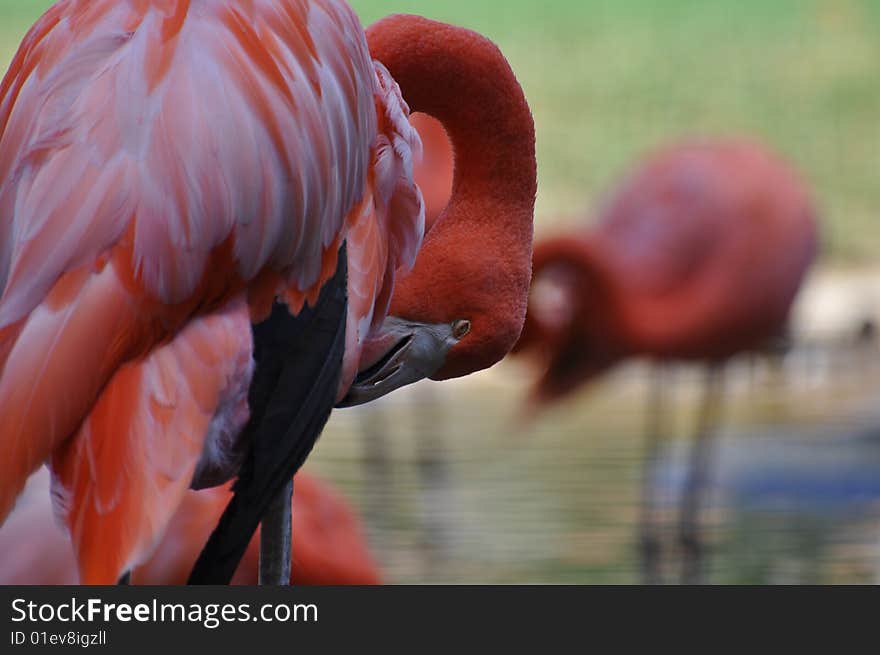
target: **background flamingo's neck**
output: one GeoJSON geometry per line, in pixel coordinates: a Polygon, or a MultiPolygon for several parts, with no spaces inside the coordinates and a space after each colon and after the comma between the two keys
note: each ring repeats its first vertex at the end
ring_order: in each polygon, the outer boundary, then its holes
{"type": "Polygon", "coordinates": [[[560,286],[564,291],[563,301],[569,306],[570,315],[568,327],[564,331],[568,338],[574,336],[592,344],[597,351],[602,351],[610,355],[627,350],[629,329],[625,323],[628,316],[624,303],[626,299],[613,269],[606,260],[602,244],[595,239],[578,236],[545,239],[536,250],[534,258],[534,273],[537,281],[547,276],[552,284],[560,286]]]}

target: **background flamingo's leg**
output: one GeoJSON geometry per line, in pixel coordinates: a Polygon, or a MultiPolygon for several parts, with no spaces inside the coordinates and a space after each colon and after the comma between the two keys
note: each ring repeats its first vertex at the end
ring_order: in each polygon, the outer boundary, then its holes
{"type": "Polygon", "coordinates": [[[390,547],[388,535],[392,534],[393,527],[389,518],[396,513],[392,452],[392,444],[388,432],[390,428],[382,403],[364,406],[363,435],[363,452],[362,457],[364,493],[363,510],[366,525],[369,526],[371,542],[380,554],[388,553],[390,547]]]}
{"type": "Polygon", "coordinates": [[[662,584],[661,566],[662,556],[661,526],[658,515],[655,496],[657,488],[657,466],[665,430],[664,411],[666,378],[664,364],[658,363],[654,368],[650,384],[646,426],[645,450],[642,463],[642,472],[639,526],[638,533],[642,584],[662,584]]]}
{"type": "Polygon", "coordinates": [[[700,584],[704,581],[705,567],[705,549],[700,528],[700,514],[709,486],[713,453],[714,435],[717,430],[722,394],[722,380],[723,366],[715,362],[707,368],[704,395],[699,412],[696,437],[691,449],[689,465],[681,499],[679,537],[682,554],[682,584],[700,584]]]}
{"type": "Polygon", "coordinates": [[[452,492],[452,473],[450,469],[447,439],[447,420],[443,413],[442,399],[431,383],[423,383],[418,386],[419,410],[416,415],[418,422],[416,433],[417,460],[420,483],[419,492],[423,542],[425,547],[427,576],[438,576],[438,569],[448,563],[455,526],[450,520],[454,514],[452,492]]]}

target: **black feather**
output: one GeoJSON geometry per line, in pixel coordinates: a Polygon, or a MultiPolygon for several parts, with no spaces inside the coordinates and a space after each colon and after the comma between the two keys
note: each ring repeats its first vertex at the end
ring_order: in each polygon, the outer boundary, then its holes
{"type": "Polygon", "coordinates": [[[233,489],[234,494],[195,565],[189,580],[189,584],[228,584],[256,529],[271,502],[302,465],[314,446],[334,406],[340,378],[344,349],[347,306],[347,252],[342,245],[335,276],[324,285],[314,309],[307,306],[296,316],[291,315],[285,304],[276,303],[269,319],[253,327],[255,371],[249,394],[251,417],[243,436],[250,447],[233,489]]]}

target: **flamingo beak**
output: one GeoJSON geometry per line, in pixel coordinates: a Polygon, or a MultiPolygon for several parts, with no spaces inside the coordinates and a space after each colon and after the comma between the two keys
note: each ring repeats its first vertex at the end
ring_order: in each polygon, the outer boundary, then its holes
{"type": "Polygon", "coordinates": [[[367,364],[359,373],[346,395],[337,407],[352,407],[372,401],[397,389],[431,376],[444,365],[448,351],[466,334],[461,328],[461,320],[451,324],[432,324],[408,321],[393,316],[387,318],[376,336],[365,345],[365,355],[361,360],[367,364]]]}

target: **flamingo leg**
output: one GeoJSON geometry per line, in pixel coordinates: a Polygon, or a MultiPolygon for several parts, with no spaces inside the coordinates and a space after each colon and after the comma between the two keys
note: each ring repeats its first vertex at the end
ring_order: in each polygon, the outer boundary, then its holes
{"type": "MultiPolygon", "coordinates": [[[[363,455],[362,459],[365,491],[364,506],[364,517],[372,532],[371,536],[379,546],[386,546],[385,541],[391,532],[389,516],[394,514],[393,469],[391,455],[391,445],[388,433],[388,426],[381,403],[367,407],[363,424],[363,455]]],[[[386,549],[379,547],[381,553],[386,549]]]]}
{"type": "Polygon", "coordinates": [[[700,531],[700,511],[705,499],[711,470],[714,436],[717,428],[722,392],[722,364],[709,364],[704,387],[704,395],[699,412],[696,436],[691,449],[689,465],[681,500],[679,531],[679,538],[682,555],[682,584],[702,584],[705,571],[705,548],[700,531]]]}
{"type": "Polygon", "coordinates": [[[657,465],[664,434],[664,368],[662,364],[656,364],[650,384],[646,426],[645,451],[642,464],[642,483],[640,504],[639,533],[640,558],[642,583],[653,585],[662,583],[661,569],[662,549],[660,524],[655,499],[657,483],[657,465]]]}
{"type": "Polygon", "coordinates": [[[234,493],[190,574],[189,584],[228,584],[248,546],[257,527],[262,523],[261,550],[265,545],[262,569],[267,569],[264,579],[279,584],[289,584],[291,531],[290,514],[293,476],[308,456],[320,435],[336,401],[344,351],[347,308],[347,251],[344,244],[340,249],[336,275],[323,286],[316,304],[304,306],[295,317],[284,303],[276,302],[269,317],[252,327],[255,369],[248,396],[250,419],[242,437],[250,445],[233,489],[234,493]],[[286,563],[286,578],[283,564],[271,569],[270,562],[286,563]],[[267,552],[271,543],[275,549],[267,552]]]}
{"type": "Polygon", "coordinates": [[[279,494],[271,503],[261,523],[259,570],[259,585],[270,586],[285,586],[290,584],[291,574],[292,518],[293,479],[283,487],[279,494]]]}
{"type": "Polygon", "coordinates": [[[420,480],[419,486],[422,521],[423,538],[427,554],[428,574],[435,573],[438,566],[447,560],[453,527],[450,523],[451,509],[451,484],[447,450],[445,440],[445,418],[433,388],[426,383],[419,386],[420,411],[417,416],[419,424],[417,431],[417,461],[420,480]]]}

